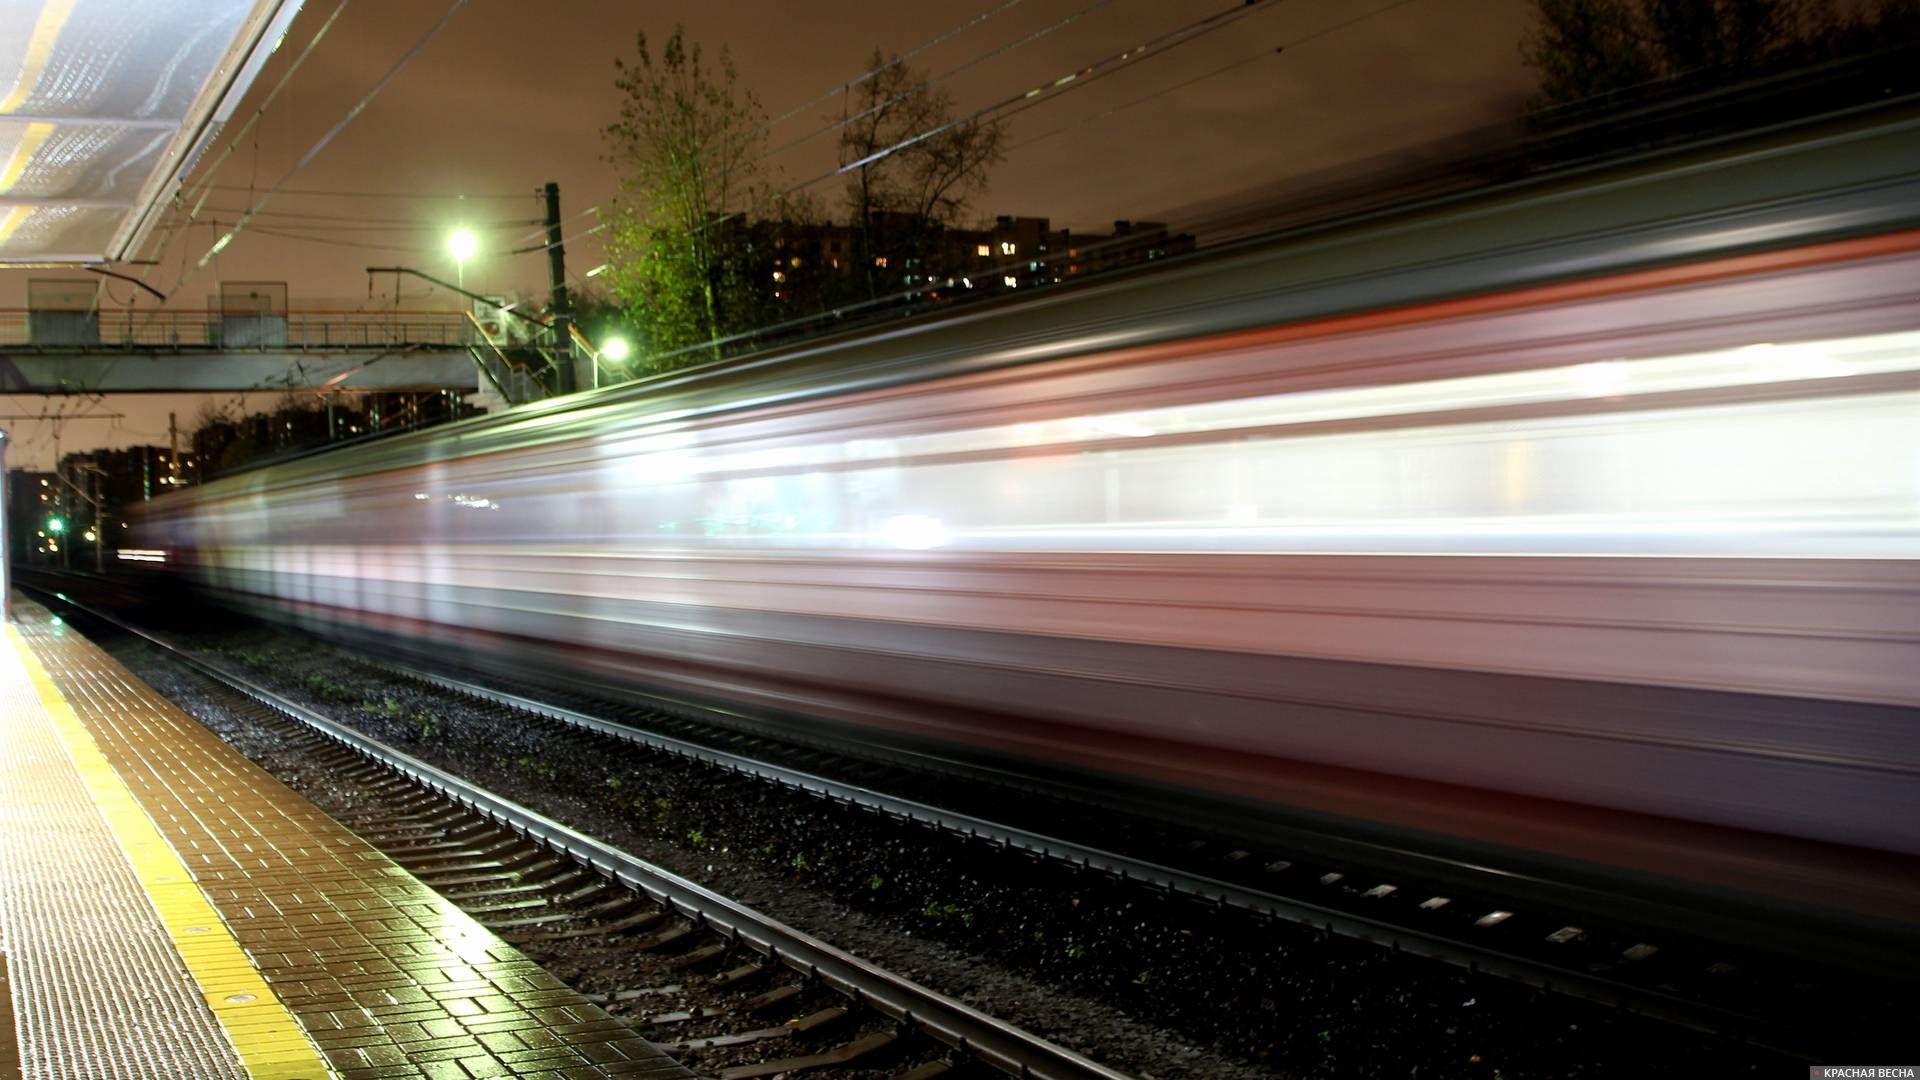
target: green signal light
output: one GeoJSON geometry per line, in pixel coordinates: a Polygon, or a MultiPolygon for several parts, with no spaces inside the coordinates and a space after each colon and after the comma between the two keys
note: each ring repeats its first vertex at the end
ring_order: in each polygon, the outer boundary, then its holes
{"type": "Polygon", "coordinates": [[[58,517],[48,519],[47,530],[55,534],[62,533],[65,527],[64,520],[58,517]]]}

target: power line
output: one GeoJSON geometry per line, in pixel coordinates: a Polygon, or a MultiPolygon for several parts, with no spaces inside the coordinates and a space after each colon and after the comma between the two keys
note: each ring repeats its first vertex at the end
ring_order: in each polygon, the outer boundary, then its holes
{"type": "Polygon", "coordinates": [[[1200,38],[1258,11],[1270,10],[1280,5],[1278,0],[1249,0],[1244,5],[1203,18],[1126,52],[1119,53],[1022,95],[1018,100],[1010,99],[993,108],[1006,110],[998,119],[1003,121],[1113,74],[1137,62],[1165,55],[1173,48],[1200,38]]]}
{"type": "MultiPolygon", "coordinates": [[[[282,185],[303,169],[349,124],[358,116],[399,73],[451,20],[469,0],[453,0],[445,12],[376,82],[293,166],[280,180],[254,203],[228,231],[223,234],[193,266],[193,272],[197,272],[224,249],[279,190],[282,185]]],[[[184,282],[185,276],[169,292],[176,291],[184,282]]]]}
{"type": "Polygon", "coordinates": [[[818,128],[762,154],[758,160],[764,161],[809,141],[824,133],[843,128],[975,66],[1006,54],[1067,26],[1111,4],[1114,0],[1095,0],[1095,2],[1025,36],[989,51],[966,62],[923,80],[910,90],[818,128]]]}
{"type": "MultiPolygon", "coordinates": [[[[334,226],[400,227],[439,228],[439,224],[423,221],[419,217],[403,218],[316,214],[271,210],[262,210],[255,213],[254,217],[289,219],[285,222],[275,222],[283,227],[316,228],[334,226]]],[[[541,223],[539,219],[520,219],[516,218],[476,222],[462,222],[469,227],[478,229],[515,228],[530,224],[541,223]]],[[[207,207],[207,212],[216,215],[237,215],[245,212],[245,207],[207,207]]]]}
{"type": "MultiPolygon", "coordinates": [[[[1166,54],[1173,49],[1225,27],[1250,14],[1276,6],[1279,0],[1248,0],[1171,30],[1145,43],[1108,56],[1059,77],[903,139],[778,193],[781,198],[872,164],[946,132],[1004,112],[1010,116],[1045,103],[1142,60],[1166,54]]],[[[708,227],[739,215],[737,211],[714,220],[708,227]]]]}
{"type": "MultiPolygon", "coordinates": [[[[521,193],[473,192],[423,192],[417,191],[395,192],[300,188],[281,188],[279,194],[288,196],[327,197],[405,200],[427,200],[508,199],[539,198],[540,192],[531,190],[521,193]]],[[[214,190],[231,191],[249,191],[254,189],[244,185],[229,185],[211,184],[206,186],[214,190]]]]}
{"type": "Polygon", "coordinates": [[[763,125],[756,134],[763,134],[804,111],[824,103],[839,95],[847,92],[891,67],[898,66],[914,56],[955,36],[1019,4],[1024,0],[1006,0],[998,6],[981,13],[918,45],[882,64],[810,100],[792,108],[763,125]]]}
{"type": "Polygon", "coordinates": [[[363,250],[414,253],[421,253],[428,250],[420,246],[381,245],[280,231],[276,228],[256,225],[250,230],[258,235],[287,240],[363,250]]]}
{"type": "Polygon", "coordinates": [[[1134,107],[1238,69],[1247,65],[1301,46],[1411,3],[1416,0],[1395,0],[1389,3],[1283,44],[1270,51],[1257,53],[1218,67],[1183,81],[1013,144],[1008,150],[1015,150],[1053,137],[1075,128],[1087,125],[1134,107]]]}
{"type": "MultiPolygon", "coordinates": [[[[247,134],[254,128],[329,31],[352,0],[341,0],[310,39],[269,94],[230,142],[217,161],[211,164],[203,175],[201,184],[192,191],[182,190],[181,197],[183,201],[197,194],[197,200],[188,218],[196,217],[208,197],[210,180],[233,154],[247,134]]],[[[251,185],[245,190],[252,191],[251,185]]]]}
{"type": "MultiPolygon", "coordinates": [[[[400,233],[445,231],[446,224],[429,222],[386,223],[320,222],[256,218],[256,224],[292,231],[307,232],[381,232],[400,233]]],[[[464,227],[477,231],[491,232],[506,229],[516,229],[524,223],[518,221],[489,223],[462,223],[464,227]]],[[[210,217],[204,220],[233,222],[232,210],[223,218],[210,217]]]]}
{"type": "Polygon", "coordinates": [[[607,227],[608,223],[603,222],[592,227],[570,235],[563,236],[559,241],[513,249],[498,254],[502,255],[513,255],[546,251],[552,248],[602,231],[607,227]]]}

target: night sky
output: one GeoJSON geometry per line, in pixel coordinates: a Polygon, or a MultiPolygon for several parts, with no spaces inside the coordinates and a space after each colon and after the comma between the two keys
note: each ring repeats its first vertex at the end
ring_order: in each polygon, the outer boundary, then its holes
{"type": "MultiPolygon", "coordinates": [[[[285,189],[403,194],[378,198],[281,193],[209,268],[182,276],[219,236],[209,224],[154,232],[146,278],[181,307],[205,307],[219,280],[286,280],[294,308],[390,306],[392,277],[376,280],[371,300],[364,266],[398,263],[453,276],[444,236],[458,223],[481,232],[483,255],[465,266],[469,289],[545,295],[543,256],[499,253],[538,242],[536,190],[549,179],[560,183],[572,277],[602,261],[588,209],[616,191],[599,133],[617,110],[613,58],[632,55],[636,30],[661,39],[678,23],[709,49],[725,44],[771,120],[863,73],[871,50],[907,51],[983,12],[993,15],[912,59],[924,74],[963,65],[1066,19],[1072,22],[943,81],[963,112],[1040,84],[1231,6],[1221,0],[981,0],[963,4],[655,0],[471,0],[383,92],[285,189]]],[[[1532,82],[1517,52],[1532,6],[1525,0],[1279,0],[1215,32],[1022,113],[1008,125],[1009,151],[974,213],[1042,216],[1084,232],[1106,231],[1115,217],[1188,223],[1196,206],[1257,198],[1292,179],[1373,159],[1410,155],[1453,134],[1512,120],[1532,82]]],[[[450,0],[355,0],[239,149],[224,157],[225,146],[339,2],[309,0],[203,168],[218,164],[211,216],[226,221],[283,175],[448,8],[450,0]]],[[[64,422],[62,450],[163,441],[169,408],[187,422],[203,398],[165,395],[91,400],[0,397],[0,414],[124,412],[126,419],[64,422]]],[[[828,130],[766,162],[774,176],[796,184],[833,168],[834,133],[828,130]]],[[[51,467],[51,423],[13,422],[12,466],[51,467]]],[[[770,149],[814,132],[841,113],[838,97],[803,108],[769,132],[770,149]]],[[[0,305],[22,305],[26,279],[48,271],[0,271],[0,305]]],[[[451,306],[452,297],[415,280],[401,296],[405,307],[451,306]]],[[[840,184],[831,180],[811,190],[829,214],[839,211],[840,184]]],[[[109,303],[126,301],[132,287],[115,284],[109,303]]]]}

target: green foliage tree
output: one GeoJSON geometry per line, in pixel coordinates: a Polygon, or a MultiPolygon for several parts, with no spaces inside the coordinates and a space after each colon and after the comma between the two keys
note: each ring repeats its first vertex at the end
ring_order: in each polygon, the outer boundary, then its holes
{"type": "Polygon", "coordinates": [[[606,283],[640,331],[639,346],[656,370],[700,361],[719,354],[697,346],[752,328],[758,303],[753,277],[754,235],[745,218],[764,198],[759,159],[765,132],[764,113],[753,95],[739,85],[736,69],[724,46],[712,60],[677,27],[655,55],[644,32],[637,36],[637,62],[618,61],[615,84],[622,96],[618,119],[603,131],[609,160],[620,172],[620,196],[608,225],[606,283]]]}
{"type": "Polygon", "coordinates": [[[924,258],[931,249],[931,234],[961,221],[973,197],[985,188],[991,167],[1003,159],[1003,129],[997,122],[974,120],[955,124],[951,94],[931,86],[916,70],[876,49],[868,62],[873,73],[849,97],[840,135],[839,161],[848,172],[846,203],[853,225],[860,230],[861,248],[856,255],[867,276],[869,295],[877,294],[883,284],[875,273],[874,256],[882,247],[924,258]],[[882,238],[876,234],[876,214],[895,214],[906,234],[882,238]]]}

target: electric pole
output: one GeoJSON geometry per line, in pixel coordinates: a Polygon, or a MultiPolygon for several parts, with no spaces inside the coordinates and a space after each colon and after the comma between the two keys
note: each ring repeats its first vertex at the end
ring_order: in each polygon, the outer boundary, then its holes
{"type": "Polygon", "coordinates": [[[571,306],[566,281],[564,248],[562,240],[558,184],[549,181],[545,186],[547,237],[552,294],[553,324],[555,335],[555,357],[559,372],[558,394],[572,393],[576,386],[571,328],[571,306]]]}

